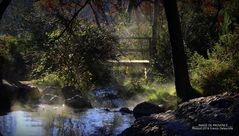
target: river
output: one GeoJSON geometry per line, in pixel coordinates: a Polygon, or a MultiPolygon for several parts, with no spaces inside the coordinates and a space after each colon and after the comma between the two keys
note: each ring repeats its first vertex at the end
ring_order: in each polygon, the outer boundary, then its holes
{"type": "MultiPolygon", "coordinates": [[[[72,109],[64,105],[53,105],[39,104],[29,110],[19,107],[8,113],[0,116],[0,129],[1,135],[6,136],[114,136],[120,134],[123,130],[127,128],[133,124],[134,118],[132,114],[125,113],[119,112],[119,108],[110,108],[104,105],[93,108],[81,110],[72,109]]],[[[105,99],[105,101],[100,101],[103,103],[112,103],[115,107],[123,105],[120,99],[111,97],[114,99],[105,99]]],[[[99,90],[94,93],[99,96],[106,95],[105,93],[99,90]]],[[[114,94],[114,92],[108,90],[109,92],[114,94]]]]}

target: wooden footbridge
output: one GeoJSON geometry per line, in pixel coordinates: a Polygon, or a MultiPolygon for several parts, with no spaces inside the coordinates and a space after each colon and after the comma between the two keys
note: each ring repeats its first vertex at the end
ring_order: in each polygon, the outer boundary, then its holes
{"type": "Polygon", "coordinates": [[[120,42],[134,40],[134,41],[138,41],[136,45],[130,45],[124,44],[120,51],[122,57],[118,60],[109,60],[109,62],[115,64],[113,65],[121,66],[125,66],[127,70],[130,67],[140,67],[144,70],[142,71],[144,74],[144,78],[147,79],[148,69],[148,68],[150,65],[150,51],[151,37],[121,37],[120,40],[120,42]],[[132,56],[133,54],[133,57],[130,57],[130,55],[132,56]],[[131,47],[134,46],[134,48],[131,47]]]}

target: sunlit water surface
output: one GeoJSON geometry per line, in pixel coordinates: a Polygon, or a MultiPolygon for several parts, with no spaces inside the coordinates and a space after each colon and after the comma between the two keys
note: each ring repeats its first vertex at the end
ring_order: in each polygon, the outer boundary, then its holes
{"type": "Polygon", "coordinates": [[[118,111],[118,109],[112,109],[109,111],[104,109],[98,108],[87,109],[83,111],[75,111],[63,105],[56,106],[44,105],[39,105],[35,110],[30,112],[28,111],[14,111],[0,117],[0,131],[3,136],[49,136],[47,135],[54,136],[99,136],[116,135],[120,133],[127,128],[132,124],[134,120],[132,114],[124,114],[118,111]]]}

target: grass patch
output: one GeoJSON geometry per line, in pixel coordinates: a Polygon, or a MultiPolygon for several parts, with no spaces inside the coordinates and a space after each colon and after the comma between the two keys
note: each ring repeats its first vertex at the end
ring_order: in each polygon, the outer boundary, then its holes
{"type": "Polygon", "coordinates": [[[143,94],[147,100],[160,104],[163,104],[166,108],[170,109],[174,109],[175,108],[177,104],[177,100],[176,91],[174,84],[164,84],[160,85],[154,84],[149,84],[145,85],[142,85],[142,86],[144,89],[145,90],[143,94]]]}
{"type": "Polygon", "coordinates": [[[41,78],[34,80],[32,80],[32,83],[39,85],[43,85],[41,84],[51,86],[56,86],[63,87],[64,84],[62,80],[55,74],[49,74],[41,78]]]}

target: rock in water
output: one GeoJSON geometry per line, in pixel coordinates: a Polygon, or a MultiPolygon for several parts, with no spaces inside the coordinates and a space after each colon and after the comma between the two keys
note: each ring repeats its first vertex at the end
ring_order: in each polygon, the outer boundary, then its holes
{"type": "Polygon", "coordinates": [[[92,108],[92,106],[88,99],[84,97],[83,96],[80,90],[79,90],[72,86],[65,86],[67,87],[63,87],[62,90],[63,97],[65,98],[65,104],[73,108],[92,108]]]}
{"type": "Polygon", "coordinates": [[[38,88],[29,86],[21,83],[17,81],[7,82],[9,81],[4,80],[4,81],[0,88],[0,96],[1,102],[12,103],[15,101],[19,101],[23,103],[27,103],[28,102],[33,103],[38,102],[38,100],[40,97],[40,90],[39,92],[38,88]]]}
{"type": "Polygon", "coordinates": [[[19,83],[14,85],[17,85],[18,89],[18,100],[24,103],[29,102],[34,102],[38,101],[41,95],[39,89],[36,87],[32,87],[24,84],[19,83]]]}
{"type": "Polygon", "coordinates": [[[127,113],[131,114],[132,112],[129,108],[125,107],[122,107],[122,109],[121,107],[119,111],[123,113],[127,113]]]}
{"type": "Polygon", "coordinates": [[[46,93],[48,94],[44,94],[41,98],[40,101],[41,99],[41,103],[46,104],[63,104],[63,102],[64,102],[62,97],[52,94],[46,93]]]}
{"type": "Polygon", "coordinates": [[[72,86],[66,86],[62,88],[62,93],[64,98],[67,99],[71,98],[77,95],[82,96],[81,91],[72,86]]]}
{"type": "Polygon", "coordinates": [[[143,116],[150,116],[151,114],[155,114],[163,112],[165,112],[165,109],[164,108],[152,103],[147,102],[143,102],[137,105],[136,106],[133,110],[133,114],[136,119],[143,116]]]}
{"type": "Polygon", "coordinates": [[[65,102],[65,104],[73,108],[92,108],[92,106],[90,102],[85,98],[81,97],[83,96],[75,95],[74,97],[66,99],[65,102]]]}

